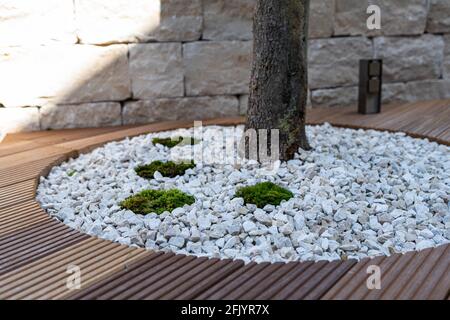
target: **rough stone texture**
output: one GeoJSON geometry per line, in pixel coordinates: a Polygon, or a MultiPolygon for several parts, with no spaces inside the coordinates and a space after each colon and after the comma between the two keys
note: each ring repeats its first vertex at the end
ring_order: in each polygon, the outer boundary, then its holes
{"type": "Polygon", "coordinates": [[[53,129],[72,128],[97,127],[121,125],[121,107],[120,103],[110,102],[105,102],[103,103],[91,103],[75,105],[45,105],[40,109],[41,117],[41,130],[53,129]]]}
{"type": "Polygon", "coordinates": [[[164,120],[200,120],[210,118],[226,116],[235,116],[239,114],[239,102],[237,97],[231,96],[218,96],[214,97],[203,97],[187,98],[165,99],[143,100],[135,102],[127,102],[123,109],[123,124],[129,124],[147,123],[164,120]]]}
{"type": "Polygon", "coordinates": [[[157,36],[159,41],[194,41],[200,39],[202,32],[203,17],[202,12],[202,0],[163,0],[161,3],[161,20],[157,36]]]}
{"type": "Polygon", "coordinates": [[[405,95],[406,90],[406,86],[405,83],[383,83],[382,90],[382,103],[384,104],[393,103],[404,102],[403,98],[405,95]]]}
{"type": "Polygon", "coordinates": [[[311,89],[331,87],[356,85],[358,81],[358,71],[359,59],[366,59],[372,57],[372,44],[370,40],[360,37],[352,37],[348,38],[316,39],[309,42],[309,85],[311,89]]]}
{"type": "Polygon", "coordinates": [[[440,77],[442,72],[441,68],[443,59],[444,42],[441,36],[425,35],[419,38],[397,37],[383,37],[375,38],[374,42],[375,56],[384,59],[383,72],[384,81],[388,82],[433,79],[440,77]]]}
{"type": "Polygon", "coordinates": [[[129,46],[129,64],[133,98],[138,99],[145,99],[157,97],[176,97],[183,96],[184,92],[182,56],[182,47],[181,43],[154,43],[150,44],[138,44],[129,46]]]}
{"type": "Polygon", "coordinates": [[[312,108],[312,93],[310,89],[308,88],[307,104],[306,107],[308,108],[312,108]]]}
{"type": "Polygon", "coordinates": [[[2,0],[0,3],[0,45],[5,46],[41,44],[58,41],[68,43],[75,43],[77,39],[75,32],[73,0],[23,0],[19,1],[15,0],[2,0]]]}
{"type": "Polygon", "coordinates": [[[126,0],[76,0],[76,9],[78,33],[81,43],[98,44],[123,43],[157,41],[192,41],[200,39],[202,30],[202,11],[201,0],[135,0],[131,3],[126,0]]]}
{"type": "Polygon", "coordinates": [[[335,0],[310,0],[310,12],[309,35],[310,38],[320,38],[331,37],[334,32],[334,16],[335,0]]]}
{"type": "Polygon", "coordinates": [[[184,44],[183,48],[184,56],[185,80],[186,95],[191,96],[210,95],[233,94],[243,94],[248,93],[248,84],[250,76],[251,59],[252,41],[241,42],[235,41],[224,41],[222,42],[197,42],[184,44]]]}
{"type": "Polygon", "coordinates": [[[450,35],[448,35],[444,37],[445,47],[444,56],[443,71],[443,75],[445,79],[450,79],[450,35]]]}
{"type": "Polygon", "coordinates": [[[242,95],[240,96],[239,97],[239,114],[242,115],[246,115],[247,113],[248,107],[248,103],[249,95],[242,95]]]}
{"type": "Polygon", "coordinates": [[[252,24],[253,14],[256,4],[256,0],[203,0],[204,26],[203,39],[210,40],[252,40],[252,24]]]}
{"type": "Polygon", "coordinates": [[[432,33],[450,33],[450,1],[446,0],[430,0],[427,24],[427,32],[432,33]]]}
{"type": "MultiPolygon", "coordinates": [[[[240,115],[245,115],[247,114],[248,102],[249,95],[240,95],[239,98],[239,111],[240,115]]],[[[312,108],[311,93],[310,89],[309,91],[308,89],[307,104],[306,108],[312,108]]]]}
{"type": "Polygon", "coordinates": [[[0,123],[1,133],[12,133],[24,131],[35,131],[40,129],[39,118],[39,112],[38,108],[34,107],[30,107],[26,108],[0,108],[0,123]]]}
{"type": "MultiPolygon", "coordinates": [[[[208,40],[252,40],[252,23],[256,0],[203,0],[204,28],[203,39],[208,40]]],[[[330,37],[333,33],[334,24],[333,20],[334,16],[334,0],[312,0],[310,8],[310,28],[309,37],[316,38],[330,37]]]]}
{"type": "Polygon", "coordinates": [[[421,100],[450,99],[450,80],[426,80],[424,81],[413,81],[405,83],[397,83],[387,84],[383,86],[383,103],[408,102],[412,102],[421,100]]]}
{"type": "Polygon", "coordinates": [[[152,40],[156,40],[156,35],[160,22],[161,9],[160,0],[133,0],[131,6],[131,2],[127,0],[75,0],[78,35],[82,43],[97,44],[103,44],[127,42],[144,42],[152,40]]]}
{"type": "Polygon", "coordinates": [[[82,45],[52,45],[27,48],[23,47],[0,48],[0,74],[8,76],[0,76],[0,102],[6,106],[27,106],[42,105],[49,101],[56,103],[64,102],[71,103],[123,100],[130,97],[130,83],[128,71],[127,50],[127,45],[113,45],[105,47],[82,45]]]}
{"type": "Polygon", "coordinates": [[[381,30],[369,30],[367,27],[367,18],[370,16],[366,12],[368,5],[368,1],[354,0],[336,0],[334,29],[335,35],[406,35],[418,35],[423,33],[425,29],[427,16],[427,0],[376,0],[370,1],[370,4],[378,5],[381,10],[381,30]]]}
{"type": "MultiPolygon", "coordinates": [[[[426,80],[422,81],[413,81],[406,83],[387,83],[383,84],[382,95],[383,104],[394,103],[412,102],[422,100],[446,99],[450,99],[450,81],[446,80],[426,80]]],[[[354,86],[355,87],[344,87],[328,89],[320,89],[311,91],[313,107],[330,107],[357,106],[358,100],[358,87],[354,86]]]]}
{"type": "Polygon", "coordinates": [[[323,89],[313,90],[311,93],[311,97],[312,103],[314,107],[334,107],[351,106],[349,105],[355,106],[357,105],[358,97],[358,87],[352,86],[354,87],[345,87],[329,89],[323,89]]]}

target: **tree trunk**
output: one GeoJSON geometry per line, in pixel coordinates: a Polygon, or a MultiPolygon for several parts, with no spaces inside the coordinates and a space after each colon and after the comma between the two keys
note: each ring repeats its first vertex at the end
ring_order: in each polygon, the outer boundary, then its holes
{"type": "Polygon", "coordinates": [[[299,148],[310,149],[305,132],[305,115],[307,99],[307,40],[308,34],[309,0],[258,0],[253,24],[254,40],[252,74],[250,82],[250,93],[246,129],[279,129],[279,150],[280,160],[291,160],[299,148]]]}

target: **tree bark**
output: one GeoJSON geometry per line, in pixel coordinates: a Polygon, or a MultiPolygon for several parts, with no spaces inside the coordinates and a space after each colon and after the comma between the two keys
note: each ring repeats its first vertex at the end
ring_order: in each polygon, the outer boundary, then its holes
{"type": "Polygon", "coordinates": [[[307,77],[307,40],[308,34],[309,0],[258,0],[253,23],[254,41],[252,73],[250,83],[250,92],[247,116],[246,129],[279,129],[279,150],[280,160],[287,160],[292,159],[299,148],[310,149],[305,132],[305,113],[306,109],[308,84],[307,77]]]}

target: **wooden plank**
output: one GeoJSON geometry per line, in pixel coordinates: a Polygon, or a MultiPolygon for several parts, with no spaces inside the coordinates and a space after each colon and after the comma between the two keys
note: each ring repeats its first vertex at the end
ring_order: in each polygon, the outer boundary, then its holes
{"type": "Polygon", "coordinates": [[[74,233],[61,239],[56,239],[56,242],[49,243],[45,243],[33,250],[25,253],[6,263],[0,262],[0,275],[5,274],[20,267],[25,266],[37,260],[42,259],[65,248],[80,242],[89,238],[87,235],[76,233],[74,233]]]}
{"type": "Polygon", "coordinates": [[[365,259],[355,264],[332,288],[321,298],[327,300],[335,299],[339,300],[342,299],[346,299],[353,291],[361,285],[366,282],[367,278],[367,267],[373,264],[378,265],[383,261],[385,257],[377,257],[373,259],[365,259]]]}
{"type": "Polygon", "coordinates": [[[149,268],[172,256],[174,254],[157,252],[152,253],[138,260],[124,266],[124,269],[103,279],[92,285],[76,292],[66,297],[67,299],[76,300],[74,299],[89,300],[96,299],[104,293],[109,291],[118,286],[136,277],[149,268]]]}
{"type": "Polygon", "coordinates": [[[230,264],[231,266],[235,263],[230,260],[209,259],[209,260],[196,266],[196,267],[190,269],[185,272],[177,270],[177,274],[173,274],[162,281],[161,280],[162,286],[155,290],[150,287],[157,287],[153,284],[145,289],[145,292],[139,294],[146,300],[163,299],[173,299],[198,285],[199,282],[206,279],[213,279],[221,269],[229,270],[230,264]]]}
{"type": "MultiPolygon", "coordinates": [[[[243,268],[241,267],[245,264],[241,261],[234,261],[233,263],[229,263],[225,266],[217,265],[221,268],[213,273],[208,277],[206,277],[197,282],[193,285],[187,290],[180,294],[178,292],[174,292],[172,298],[179,300],[189,300],[193,299],[206,290],[215,284],[219,282],[237,270],[243,268]]],[[[162,299],[169,299],[169,296],[163,296],[162,299]]]]}
{"type": "Polygon", "coordinates": [[[47,298],[72,293],[64,284],[68,276],[67,271],[67,266],[71,264],[79,266],[82,272],[82,286],[88,286],[99,277],[104,277],[112,273],[116,272],[129,262],[142,256],[148,254],[145,250],[139,249],[134,249],[102,240],[87,237],[81,242],[75,245],[70,246],[45,258],[37,260],[0,276],[0,297],[5,298],[47,298]],[[19,290],[13,289],[20,286],[19,290]]]}
{"type": "MultiPolygon", "coordinates": [[[[381,274],[381,290],[369,290],[365,284],[362,288],[363,295],[364,299],[369,300],[380,300],[385,291],[397,286],[401,287],[405,285],[400,282],[401,278],[400,277],[409,264],[412,264],[414,258],[418,258],[416,252],[411,252],[403,255],[399,255],[398,259],[388,268],[382,266],[385,266],[380,264],[381,274]]],[[[394,260],[389,258],[384,261],[388,262],[394,260]]],[[[354,298],[358,298],[361,296],[357,296],[354,298]]]]}
{"type": "MultiPolygon", "coordinates": [[[[83,262],[74,260],[73,264],[79,266],[82,273],[82,282],[87,286],[97,281],[106,275],[116,272],[122,268],[122,265],[139,258],[147,253],[143,251],[135,249],[126,248],[118,249],[114,248],[111,252],[100,256],[98,255],[94,257],[89,261],[83,262]]],[[[26,295],[22,293],[15,298],[24,299],[61,299],[72,291],[66,286],[67,282],[67,269],[63,268],[64,276],[50,279],[49,283],[46,282],[41,285],[39,290],[38,290],[26,295]]]]}
{"type": "Polygon", "coordinates": [[[299,277],[309,268],[315,264],[312,262],[307,262],[299,263],[293,262],[294,268],[293,270],[280,279],[269,288],[266,288],[266,290],[259,292],[253,299],[260,300],[266,300],[271,299],[275,296],[281,292],[290,285],[290,283],[299,277]]]}
{"type": "Polygon", "coordinates": [[[306,285],[311,278],[312,278],[324,268],[328,263],[324,261],[320,261],[313,264],[307,269],[300,276],[296,278],[284,288],[273,297],[273,299],[278,300],[284,300],[286,299],[291,300],[295,300],[296,292],[300,292],[306,294],[307,292],[303,292],[302,286],[306,285]]]}
{"type": "Polygon", "coordinates": [[[199,300],[206,299],[215,299],[210,297],[214,295],[215,294],[216,294],[221,290],[223,290],[223,287],[239,278],[242,275],[248,272],[257,265],[256,263],[252,262],[237,270],[217,283],[195,297],[193,299],[199,300]]]}
{"type": "Polygon", "coordinates": [[[244,294],[239,297],[243,300],[251,300],[256,299],[259,295],[267,293],[267,291],[273,288],[282,281],[282,279],[289,276],[293,272],[295,268],[298,268],[301,264],[294,262],[284,264],[279,268],[277,272],[274,272],[267,275],[264,280],[258,285],[248,289],[244,294]]]}
{"type": "Polygon", "coordinates": [[[58,155],[27,163],[22,165],[14,166],[10,167],[6,169],[0,170],[0,187],[3,187],[15,184],[29,180],[37,179],[41,174],[45,175],[47,171],[51,169],[55,165],[60,163],[69,157],[58,155]]]}
{"type": "MultiPolygon", "coordinates": [[[[98,297],[98,299],[104,300],[105,299],[126,299],[143,289],[147,286],[147,282],[155,281],[165,276],[175,270],[186,264],[188,264],[192,261],[195,260],[194,257],[186,257],[179,255],[171,255],[167,259],[156,265],[152,265],[151,268],[142,273],[131,280],[121,284],[121,285],[109,291],[98,297]]],[[[199,262],[207,260],[203,259],[199,262]]]]}
{"type": "Polygon", "coordinates": [[[223,299],[233,299],[233,294],[232,296],[233,291],[237,290],[240,286],[244,285],[247,281],[251,281],[252,278],[256,276],[266,268],[270,267],[270,263],[259,263],[261,264],[256,264],[251,267],[244,272],[240,274],[235,278],[227,283],[224,283],[222,287],[207,298],[212,300],[223,299]]]}
{"type": "Polygon", "coordinates": [[[236,288],[232,291],[228,293],[229,294],[223,298],[226,299],[231,299],[232,296],[234,299],[245,300],[249,297],[245,295],[252,289],[258,288],[258,293],[263,292],[264,287],[259,285],[263,282],[265,282],[268,277],[273,274],[277,274],[284,264],[285,263],[274,263],[269,265],[247,281],[240,286],[236,288]]]}
{"type": "MultiPolygon", "coordinates": [[[[427,277],[423,281],[420,289],[416,291],[413,299],[438,299],[440,300],[445,299],[450,289],[450,245],[445,245],[443,249],[443,253],[437,261],[427,259],[425,263],[428,265],[432,265],[431,269],[427,277]]],[[[424,266],[425,269],[428,266],[424,266]]]]}
{"type": "Polygon", "coordinates": [[[12,185],[5,187],[0,187],[0,209],[6,208],[14,205],[19,204],[25,201],[34,199],[35,193],[36,183],[34,179],[33,180],[29,180],[12,185]]]}
{"type": "Polygon", "coordinates": [[[2,170],[36,161],[52,157],[54,156],[65,155],[74,151],[60,146],[54,146],[50,146],[42,147],[27,151],[25,151],[2,157],[0,159],[0,170],[2,170]]]}
{"type": "Polygon", "coordinates": [[[180,284],[180,277],[192,276],[196,274],[195,271],[199,269],[204,270],[208,268],[212,264],[216,263],[218,259],[211,260],[204,258],[198,258],[190,256],[183,256],[182,258],[168,268],[163,272],[159,272],[154,276],[143,280],[142,285],[137,292],[134,287],[133,290],[128,290],[115,297],[114,300],[126,299],[130,299],[134,300],[139,299],[157,299],[160,294],[167,292],[172,288],[175,288],[174,283],[180,284]]]}
{"type": "Polygon", "coordinates": [[[394,282],[391,275],[391,282],[389,282],[389,278],[387,278],[385,274],[382,278],[382,291],[378,290],[376,297],[373,295],[366,296],[370,299],[385,299],[389,300],[396,299],[398,295],[402,295],[402,290],[404,290],[412,280],[412,278],[421,267],[426,259],[433,250],[432,249],[428,249],[414,255],[414,257],[408,264],[404,266],[400,273],[396,275],[394,282]]]}
{"type": "Polygon", "coordinates": [[[348,260],[340,263],[331,271],[329,273],[320,283],[316,283],[314,287],[302,298],[306,300],[319,299],[330,290],[330,288],[338,282],[357,262],[354,260],[348,260]]]}

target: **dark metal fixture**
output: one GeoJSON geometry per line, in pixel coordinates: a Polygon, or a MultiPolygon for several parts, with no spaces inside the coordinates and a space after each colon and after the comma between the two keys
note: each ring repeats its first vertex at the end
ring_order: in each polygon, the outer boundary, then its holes
{"type": "Polygon", "coordinates": [[[359,85],[359,93],[358,112],[362,114],[366,114],[381,113],[381,104],[382,82],[382,59],[371,59],[369,60],[360,60],[359,85]]]}

